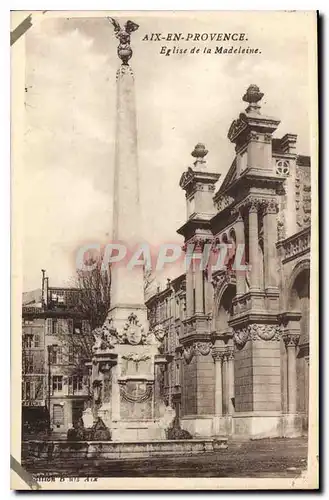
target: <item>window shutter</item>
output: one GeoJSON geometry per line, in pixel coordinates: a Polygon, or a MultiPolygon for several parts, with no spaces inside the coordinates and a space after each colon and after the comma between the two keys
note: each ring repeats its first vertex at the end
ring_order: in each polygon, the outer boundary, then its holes
{"type": "Polygon", "coordinates": [[[68,393],[69,395],[73,395],[73,377],[71,376],[69,377],[68,378],[68,393]]]}
{"type": "Polygon", "coordinates": [[[64,409],[61,405],[55,404],[53,407],[53,416],[54,424],[57,425],[63,425],[64,423],[64,409]]]}
{"type": "Polygon", "coordinates": [[[52,333],[52,318],[47,318],[46,321],[46,335],[51,335],[52,333]]]}
{"type": "Polygon", "coordinates": [[[73,319],[69,318],[67,321],[68,331],[69,334],[72,334],[73,332],[73,319]]]}
{"type": "Polygon", "coordinates": [[[61,318],[60,317],[57,321],[57,329],[56,333],[60,335],[62,335],[66,333],[65,330],[66,325],[65,324],[65,320],[61,318]]]}

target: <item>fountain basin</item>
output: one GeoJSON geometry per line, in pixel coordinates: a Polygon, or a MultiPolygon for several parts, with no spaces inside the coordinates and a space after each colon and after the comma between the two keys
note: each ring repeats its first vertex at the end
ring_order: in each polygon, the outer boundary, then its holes
{"type": "Polygon", "coordinates": [[[23,442],[23,455],[38,458],[50,460],[55,458],[72,459],[78,459],[99,458],[106,459],[143,458],[165,455],[184,455],[184,456],[208,453],[227,448],[227,438],[208,439],[172,440],[132,441],[40,441],[35,440],[23,442]]]}

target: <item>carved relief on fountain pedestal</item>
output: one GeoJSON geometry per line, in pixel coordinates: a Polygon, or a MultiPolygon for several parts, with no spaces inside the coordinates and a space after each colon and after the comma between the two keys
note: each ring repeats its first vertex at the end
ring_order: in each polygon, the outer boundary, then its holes
{"type": "Polygon", "coordinates": [[[108,318],[103,327],[94,332],[96,342],[93,350],[94,354],[93,361],[95,365],[93,381],[94,385],[95,403],[99,408],[99,412],[108,411],[102,418],[110,428],[120,421],[120,426],[125,425],[124,422],[131,421],[142,424],[147,420],[160,418],[157,408],[161,402],[160,380],[159,373],[162,364],[166,363],[166,359],[160,356],[160,348],[163,338],[163,332],[158,330],[154,332],[147,331],[139,319],[138,312],[129,314],[126,321],[122,321],[120,327],[115,328],[112,319],[108,318]]]}

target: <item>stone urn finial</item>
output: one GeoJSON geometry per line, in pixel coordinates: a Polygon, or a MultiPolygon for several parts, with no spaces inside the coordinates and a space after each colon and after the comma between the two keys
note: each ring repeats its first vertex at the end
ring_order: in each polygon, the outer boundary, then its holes
{"type": "Polygon", "coordinates": [[[242,98],[242,100],[248,103],[249,105],[246,110],[246,112],[250,112],[253,111],[259,113],[260,106],[258,103],[262,98],[264,95],[260,90],[258,86],[254,84],[251,84],[246,91],[246,92],[242,98]]]}
{"type": "Polygon", "coordinates": [[[208,154],[208,151],[203,143],[198,143],[194,148],[194,149],[191,154],[196,160],[194,163],[195,166],[197,166],[197,164],[205,164],[206,162],[204,159],[207,154],[208,154]]]}

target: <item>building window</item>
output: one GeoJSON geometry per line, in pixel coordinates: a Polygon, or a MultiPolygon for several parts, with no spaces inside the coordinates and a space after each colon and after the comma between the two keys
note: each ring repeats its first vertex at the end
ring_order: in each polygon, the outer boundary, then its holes
{"type": "Polygon", "coordinates": [[[289,168],[289,162],[286,160],[277,160],[276,163],[276,173],[279,175],[285,176],[289,176],[290,169],[289,168]]]}
{"type": "Polygon", "coordinates": [[[73,379],[73,392],[82,391],[83,387],[83,381],[82,376],[74,376],[73,379]]]}
{"type": "Polygon", "coordinates": [[[23,383],[23,400],[31,401],[32,400],[42,400],[44,396],[44,386],[43,377],[33,377],[33,379],[31,380],[25,380],[23,383]]]}
{"type": "Polygon", "coordinates": [[[62,405],[56,404],[53,407],[53,423],[55,426],[59,426],[64,424],[64,409],[62,405]]]}
{"type": "Polygon", "coordinates": [[[68,364],[74,364],[75,359],[74,358],[74,350],[73,346],[69,346],[68,351],[68,364]]]}
{"type": "Polygon", "coordinates": [[[65,303],[64,292],[65,291],[57,290],[51,293],[51,301],[57,304],[63,304],[65,303]]]}
{"type": "Polygon", "coordinates": [[[24,335],[23,346],[23,347],[27,349],[36,348],[40,347],[40,339],[39,335],[28,334],[24,335]]]}
{"type": "Polygon", "coordinates": [[[24,348],[28,348],[28,349],[32,348],[33,344],[33,335],[31,334],[27,334],[25,335],[24,336],[24,348]]]}
{"type": "Polygon", "coordinates": [[[52,364],[61,364],[62,359],[61,352],[61,348],[55,345],[54,346],[50,346],[49,355],[49,363],[52,364]]]}
{"type": "Polygon", "coordinates": [[[52,318],[52,333],[53,335],[57,335],[58,333],[58,321],[55,317],[53,320],[52,318]]]}
{"type": "Polygon", "coordinates": [[[81,376],[72,376],[68,378],[69,395],[71,395],[80,392],[83,390],[83,377],[81,376]]]}
{"type": "Polygon", "coordinates": [[[29,374],[33,373],[34,369],[34,361],[33,354],[31,354],[23,353],[23,371],[25,374],[29,374]]]}
{"type": "Polygon", "coordinates": [[[73,333],[76,334],[81,334],[82,332],[82,320],[76,320],[75,318],[74,323],[73,333]]]}
{"type": "Polygon", "coordinates": [[[55,392],[58,391],[56,392],[62,391],[63,387],[63,377],[61,376],[53,376],[53,380],[52,385],[54,393],[55,392]]]}
{"type": "Polygon", "coordinates": [[[50,318],[46,318],[45,324],[46,328],[46,335],[52,335],[52,319],[50,318]]]}
{"type": "Polygon", "coordinates": [[[30,381],[26,381],[24,384],[24,389],[23,399],[28,400],[34,399],[33,388],[33,387],[30,381]]]}

